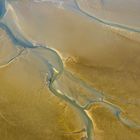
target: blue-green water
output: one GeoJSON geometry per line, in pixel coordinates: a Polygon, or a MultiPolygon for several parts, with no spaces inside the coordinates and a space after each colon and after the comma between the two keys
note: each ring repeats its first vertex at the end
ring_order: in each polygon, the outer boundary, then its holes
{"type": "MultiPolygon", "coordinates": [[[[46,84],[50,90],[56,97],[60,98],[71,105],[75,107],[77,111],[82,118],[86,128],[85,127],[87,134],[87,140],[93,140],[94,138],[94,124],[90,117],[86,112],[86,111],[89,107],[95,103],[99,103],[110,110],[114,115],[121,123],[130,127],[134,127],[139,129],[140,127],[139,125],[121,117],[122,110],[117,106],[105,100],[107,99],[106,95],[97,91],[92,87],[85,82],[80,79],[72,74],[71,72],[64,67],[63,61],[60,55],[53,49],[43,45],[40,45],[40,42],[34,43],[27,38],[23,35],[19,25],[16,20],[16,13],[12,7],[7,1],[1,0],[0,3],[0,28],[6,32],[13,44],[15,48],[19,47],[20,51],[15,54],[17,55],[9,55],[7,59],[2,63],[1,61],[1,65],[0,67],[5,67],[8,63],[12,63],[14,59],[15,59],[20,56],[20,54],[24,51],[28,49],[29,51],[33,53],[31,54],[37,56],[47,67],[46,74],[48,75],[46,80],[46,84]],[[81,97],[85,101],[81,103],[79,99],[72,95],[70,88],[74,90],[78,96],[82,96],[79,94],[81,93],[76,91],[75,84],[83,89],[83,91],[91,98],[81,97]],[[64,83],[63,79],[66,80],[67,78],[68,83],[73,83],[69,85],[64,83]]],[[[139,28],[138,30],[130,28],[129,27],[114,23],[107,22],[101,19],[95,17],[91,15],[80,9],[80,5],[79,5],[76,0],[77,6],[79,11],[85,14],[89,17],[102,23],[110,26],[114,26],[118,28],[122,28],[126,30],[137,32],[139,32],[139,28]]],[[[66,5],[69,6],[71,5],[66,5]]],[[[77,7],[72,7],[75,8],[77,7]]]]}

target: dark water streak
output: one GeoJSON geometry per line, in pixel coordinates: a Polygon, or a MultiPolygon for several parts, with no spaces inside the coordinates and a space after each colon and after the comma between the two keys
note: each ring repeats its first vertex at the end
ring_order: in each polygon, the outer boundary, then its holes
{"type": "MultiPolygon", "coordinates": [[[[133,123],[126,123],[126,120],[122,119],[120,114],[121,112],[120,108],[110,103],[105,100],[105,96],[101,93],[97,92],[94,88],[90,86],[85,82],[76,77],[68,71],[64,69],[64,66],[61,58],[58,53],[54,50],[45,46],[40,45],[32,43],[32,42],[25,38],[23,36],[18,29],[18,27],[17,26],[17,30],[11,29],[13,27],[11,27],[4,21],[3,23],[3,18],[5,18],[6,14],[7,13],[9,9],[8,8],[9,3],[8,2],[4,0],[0,0],[0,28],[4,30],[7,34],[11,40],[15,47],[20,46],[24,49],[22,50],[28,49],[32,50],[30,51],[36,50],[36,53],[39,57],[47,66],[49,71],[47,71],[45,72],[49,75],[48,76],[46,80],[46,84],[52,92],[54,95],[68,103],[76,108],[77,111],[82,118],[85,125],[85,129],[87,133],[87,140],[93,140],[94,138],[94,127],[93,122],[90,118],[86,111],[91,105],[94,105],[94,103],[100,103],[104,106],[110,109],[111,111],[122,123],[127,125],[131,127],[133,125],[134,127],[133,123]],[[89,101],[85,106],[80,105],[76,99],[72,99],[65,93],[66,94],[63,93],[55,87],[54,82],[58,82],[57,81],[64,73],[71,81],[75,81],[79,83],[78,84],[85,88],[89,91],[91,92],[91,94],[98,96],[98,99],[89,101]],[[48,57],[47,59],[41,54],[40,49],[44,49],[42,50],[47,54],[53,58],[48,57]],[[18,36],[16,36],[15,32],[18,32],[18,36]]],[[[11,58],[4,66],[11,62],[21,54],[21,52],[19,52],[19,54],[11,58]]],[[[119,27],[123,27],[122,26],[114,24],[113,25],[119,27]]],[[[95,19],[100,21],[100,20],[95,18],[95,19]]],[[[101,21],[102,22],[106,24],[105,22],[101,21]]],[[[108,24],[111,25],[112,25],[112,24],[108,24]]],[[[124,28],[127,29],[129,28],[124,28]]]]}
{"type": "Polygon", "coordinates": [[[140,33],[140,29],[139,28],[137,29],[132,27],[126,26],[126,25],[113,22],[100,18],[99,18],[95,16],[94,16],[87,11],[85,10],[81,7],[79,2],[77,1],[79,0],[74,0],[76,5],[77,5],[77,9],[82,13],[87,16],[95,20],[95,21],[99,21],[98,22],[108,26],[112,26],[113,27],[118,28],[132,32],[140,33]]]}

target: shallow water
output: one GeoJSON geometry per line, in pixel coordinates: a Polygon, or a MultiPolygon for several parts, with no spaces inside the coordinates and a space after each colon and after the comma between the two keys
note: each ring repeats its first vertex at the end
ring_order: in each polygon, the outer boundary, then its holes
{"type": "MultiPolygon", "coordinates": [[[[0,84],[0,121],[1,125],[0,138],[6,140],[30,139],[43,140],[65,139],[66,140],[109,140],[122,140],[126,139],[131,140],[138,140],[140,136],[140,130],[139,93],[140,81],[139,75],[140,61],[139,22],[137,15],[135,15],[133,24],[131,14],[129,14],[128,20],[124,20],[123,15],[119,16],[118,12],[116,17],[117,19],[110,17],[102,17],[102,13],[104,9],[100,5],[99,1],[65,0],[46,0],[44,1],[34,0],[8,1],[0,0],[0,7],[4,7],[0,11],[0,42],[1,46],[0,51],[0,73],[1,77],[0,84]],[[96,15],[96,9],[86,6],[85,2],[88,4],[92,2],[100,6],[100,15],[96,15]]],[[[106,8],[113,13],[118,11],[113,6],[120,3],[111,3],[107,1],[103,1],[106,8]]],[[[131,8],[128,6],[125,10],[127,14],[127,9],[131,8]]]]}

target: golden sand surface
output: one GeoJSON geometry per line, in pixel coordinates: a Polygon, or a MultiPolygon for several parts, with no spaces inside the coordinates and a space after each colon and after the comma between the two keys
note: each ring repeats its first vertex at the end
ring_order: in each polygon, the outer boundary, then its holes
{"type": "MultiPolygon", "coordinates": [[[[140,41],[137,39],[140,33],[132,33],[129,31],[124,31],[117,28],[112,28],[96,21],[86,16],[74,11],[55,6],[50,3],[43,6],[45,4],[31,4],[30,1],[22,1],[17,4],[13,2],[13,7],[15,10],[18,18],[18,22],[26,38],[30,40],[47,46],[54,49],[60,56],[64,65],[64,69],[71,72],[75,76],[94,88],[99,92],[104,94],[106,103],[112,104],[122,110],[121,117],[124,121],[119,120],[115,111],[111,109],[101,102],[90,104],[85,110],[93,124],[93,132],[95,140],[139,140],[140,138],[140,83],[140,41]],[[127,119],[132,121],[132,125],[125,125],[122,121],[127,123],[127,119]]],[[[90,140],[85,138],[85,124],[82,117],[74,106],[55,96],[50,90],[46,83],[46,70],[48,70],[47,66],[36,56],[32,53],[32,49],[24,49],[21,47],[15,47],[4,31],[0,29],[0,59],[1,57],[0,65],[7,63],[4,67],[0,67],[0,139],[5,140],[90,140]],[[18,56],[10,63],[8,63],[11,56],[18,56]],[[17,55],[21,52],[19,56],[17,55]]],[[[84,105],[87,100],[94,99],[94,96],[89,94],[78,82],[72,82],[66,79],[62,76],[59,87],[63,91],[67,90],[71,91],[70,97],[80,104],[84,105]]]]}
{"type": "Polygon", "coordinates": [[[64,101],[57,98],[50,92],[45,84],[44,73],[40,70],[41,65],[40,62],[34,59],[34,60],[27,54],[21,56],[16,60],[12,63],[5,67],[0,69],[0,110],[0,139],[7,140],[46,140],[44,139],[51,140],[55,139],[60,140],[64,139],[67,140],[74,140],[82,138],[82,133],[79,134],[71,135],[71,132],[78,131],[84,128],[84,124],[82,123],[81,118],[72,106],[70,106],[64,101]]]}

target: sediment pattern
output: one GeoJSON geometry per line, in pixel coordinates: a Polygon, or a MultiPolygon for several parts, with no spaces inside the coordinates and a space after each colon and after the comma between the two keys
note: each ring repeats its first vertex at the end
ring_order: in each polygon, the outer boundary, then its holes
{"type": "MultiPolygon", "coordinates": [[[[25,34],[24,31],[18,21],[19,20],[16,12],[12,6],[8,1],[0,0],[0,31],[2,35],[0,40],[1,44],[0,53],[0,68],[2,69],[6,67],[11,66],[18,61],[26,56],[28,56],[28,60],[32,62],[32,61],[36,61],[36,64],[32,63],[41,71],[43,71],[43,79],[45,79],[45,86],[49,88],[53,95],[54,95],[61,100],[69,104],[67,106],[72,106],[76,111],[80,117],[84,125],[80,130],[73,130],[73,132],[62,132],[66,135],[73,135],[81,133],[85,133],[79,138],[82,140],[92,140],[96,139],[95,137],[94,130],[96,133],[96,126],[95,126],[91,111],[95,106],[101,106],[105,108],[111,112],[115,118],[125,126],[131,129],[136,129],[136,131],[139,131],[140,127],[139,123],[135,122],[134,121],[123,116],[125,113],[123,109],[118,105],[111,102],[112,97],[106,93],[100,92],[93,87],[90,83],[83,79],[79,76],[73,73],[73,71],[69,69],[64,63],[65,62],[62,58],[58,51],[53,48],[48,47],[44,45],[41,45],[41,43],[36,41],[32,42],[25,34]]],[[[80,1],[75,1],[77,4],[79,11],[91,18],[98,21],[108,25],[113,26],[134,32],[139,32],[139,29],[132,28],[114,23],[109,23],[95,17],[94,17],[83,10],[80,5],[80,1]]],[[[62,8],[69,7],[70,4],[67,4],[62,8]]],[[[1,114],[0,116],[7,121],[1,114]]],[[[54,1],[55,5],[58,1],[54,1]]],[[[61,0],[61,6],[62,6],[63,2],[61,0]]],[[[40,2],[39,0],[35,2],[40,2]]],[[[68,63],[71,61],[67,61],[68,63]]]]}

